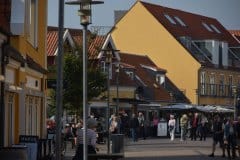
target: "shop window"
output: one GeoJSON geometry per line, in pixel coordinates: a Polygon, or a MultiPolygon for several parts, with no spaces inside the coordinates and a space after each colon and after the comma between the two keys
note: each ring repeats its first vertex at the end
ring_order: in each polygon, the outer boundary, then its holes
{"type": "Polygon", "coordinates": [[[225,84],[224,80],[224,76],[225,75],[221,74],[219,80],[219,92],[220,96],[224,96],[225,92],[225,88],[224,85],[225,87],[224,82],[225,84]]]}
{"type": "Polygon", "coordinates": [[[6,144],[10,146],[13,144],[14,144],[14,139],[15,135],[14,137],[15,131],[14,133],[15,125],[15,119],[14,112],[15,114],[14,99],[14,94],[12,93],[7,93],[6,96],[6,115],[5,113],[6,117],[5,118],[8,125],[6,126],[5,131],[5,136],[6,134],[5,140],[6,144]]]}
{"type": "Polygon", "coordinates": [[[215,78],[215,74],[211,74],[209,78],[210,84],[210,95],[215,96],[216,94],[216,89],[215,78]]]}
{"type": "Polygon", "coordinates": [[[200,91],[201,89],[200,93],[201,95],[205,95],[206,93],[206,73],[205,72],[201,72],[201,75],[200,80],[201,86],[200,91]]]}

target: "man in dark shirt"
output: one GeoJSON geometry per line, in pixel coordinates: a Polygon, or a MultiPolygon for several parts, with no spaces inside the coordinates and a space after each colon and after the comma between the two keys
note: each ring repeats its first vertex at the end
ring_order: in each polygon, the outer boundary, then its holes
{"type": "Polygon", "coordinates": [[[129,125],[131,131],[131,135],[134,142],[136,142],[138,139],[137,134],[137,130],[139,126],[139,122],[135,114],[132,114],[132,116],[130,120],[129,125]]]}
{"type": "Polygon", "coordinates": [[[220,118],[217,114],[215,117],[214,115],[213,125],[212,123],[213,137],[212,153],[212,154],[209,155],[209,157],[214,157],[214,153],[216,148],[216,145],[219,143],[223,153],[222,152],[222,157],[225,157],[225,150],[223,138],[224,134],[224,126],[223,122],[221,122],[220,118]]]}

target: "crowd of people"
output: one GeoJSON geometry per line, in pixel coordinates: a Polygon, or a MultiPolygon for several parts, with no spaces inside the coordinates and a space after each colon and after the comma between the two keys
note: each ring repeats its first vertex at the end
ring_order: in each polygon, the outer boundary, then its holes
{"type": "MultiPolygon", "coordinates": [[[[180,119],[180,124],[181,132],[180,141],[186,141],[187,139],[187,133],[190,132],[189,139],[196,141],[198,136],[200,141],[205,139],[206,141],[206,136],[210,131],[213,139],[212,147],[212,151],[209,157],[213,157],[216,155],[214,155],[216,148],[216,146],[218,143],[222,151],[222,157],[226,157],[225,151],[227,151],[227,155],[229,159],[235,159],[236,157],[236,149],[238,152],[239,158],[240,156],[240,117],[238,117],[238,119],[234,121],[233,117],[229,117],[227,118],[224,116],[220,117],[219,115],[215,115],[210,121],[210,123],[211,127],[209,132],[206,124],[210,124],[207,118],[203,115],[201,115],[197,113],[196,113],[192,116],[188,116],[187,114],[183,114],[180,119]]],[[[170,135],[170,140],[172,141],[174,140],[174,136],[176,125],[176,120],[174,119],[174,115],[170,115],[170,118],[168,122],[169,133],[170,135]]]]}
{"type": "Polygon", "coordinates": [[[238,154],[240,157],[240,117],[238,117],[237,121],[233,121],[235,120],[231,117],[224,119],[220,119],[222,118],[216,115],[214,118],[213,125],[212,124],[213,137],[213,141],[212,152],[209,156],[209,157],[213,157],[215,156],[214,154],[216,147],[217,144],[219,143],[222,150],[222,157],[225,157],[225,150],[227,150],[227,154],[230,160],[231,159],[235,159],[236,157],[236,147],[238,150],[238,154]]]}
{"type": "MultiPolygon", "coordinates": [[[[222,150],[222,157],[225,157],[225,151],[227,151],[227,155],[230,159],[234,159],[236,156],[236,152],[237,150],[240,157],[240,116],[237,121],[234,121],[232,117],[226,118],[226,116],[222,116],[216,115],[213,117],[207,117],[201,113],[190,113],[188,114],[181,114],[179,117],[180,137],[180,141],[183,142],[188,139],[192,141],[200,140],[201,141],[205,141],[207,136],[211,134],[213,138],[212,151],[209,157],[214,157],[215,155],[216,145],[219,143],[222,150]]],[[[108,123],[109,123],[108,127],[107,134],[113,134],[120,133],[132,139],[133,143],[134,142],[138,141],[141,137],[144,141],[148,135],[146,135],[147,123],[143,113],[142,112],[134,113],[130,117],[123,111],[118,118],[114,113],[109,119],[108,123]]],[[[72,140],[72,146],[76,148],[76,154],[74,158],[81,159],[78,155],[82,155],[83,149],[83,122],[81,121],[77,124],[66,125],[64,129],[64,140],[72,140]]],[[[97,120],[93,117],[89,117],[86,122],[87,128],[87,135],[88,153],[96,153],[96,144],[104,140],[103,135],[101,135],[101,131],[103,131],[103,128],[97,120]]],[[[176,132],[177,125],[176,114],[170,114],[166,122],[168,127],[168,134],[170,138],[170,141],[174,141],[176,132]]],[[[153,132],[152,136],[156,136],[157,132],[157,125],[160,121],[156,115],[153,115],[151,125],[151,129],[153,132]]]]}

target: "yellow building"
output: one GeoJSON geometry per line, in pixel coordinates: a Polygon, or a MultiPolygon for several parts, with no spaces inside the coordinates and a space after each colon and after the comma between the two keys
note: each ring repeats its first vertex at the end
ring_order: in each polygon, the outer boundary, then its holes
{"type": "Polygon", "coordinates": [[[19,135],[33,135],[42,138],[46,136],[46,120],[45,101],[46,103],[45,93],[46,65],[46,43],[47,9],[47,0],[26,0],[24,1],[13,1],[10,3],[4,3],[7,5],[3,7],[7,10],[10,21],[4,22],[10,24],[0,24],[8,26],[4,28],[10,33],[8,40],[4,42],[3,49],[4,54],[3,63],[3,69],[4,83],[2,84],[4,92],[4,102],[4,106],[1,106],[4,123],[3,127],[4,129],[3,135],[4,139],[3,146],[10,146],[13,144],[17,144],[19,139],[19,135]]]}
{"type": "Polygon", "coordinates": [[[239,86],[240,82],[240,52],[239,48],[240,44],[229,33],[216,19],[204,16],[198,15],[145,2],[137,1],[116,24],[111,33],[111,35],[116,46],[121,52],[132,53],[147,54],[153,61],[156,65],[167,70],[167,75],[190,100],[194,104],[230,105],[233,105],[233,90],[234,86],[239,86]]]}

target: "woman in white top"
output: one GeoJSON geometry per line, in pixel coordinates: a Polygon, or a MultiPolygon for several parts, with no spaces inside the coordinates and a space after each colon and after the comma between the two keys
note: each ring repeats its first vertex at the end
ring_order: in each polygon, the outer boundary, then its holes
{"type": "Polygon", "coordinates": [[[174,119],[174,115],[170,115],[170,118],[168,124],[170,137],[172,142],[174,139],[175,132],[175,128],[176,120],[174,119]]]}
{"type": "Polygon", "coordinates": [[[113,116],[111,121],[109,129],[111,134],[113,134],[117,133],[118,129],[118,125],[117,118],[116,116],[113,116]]]}

